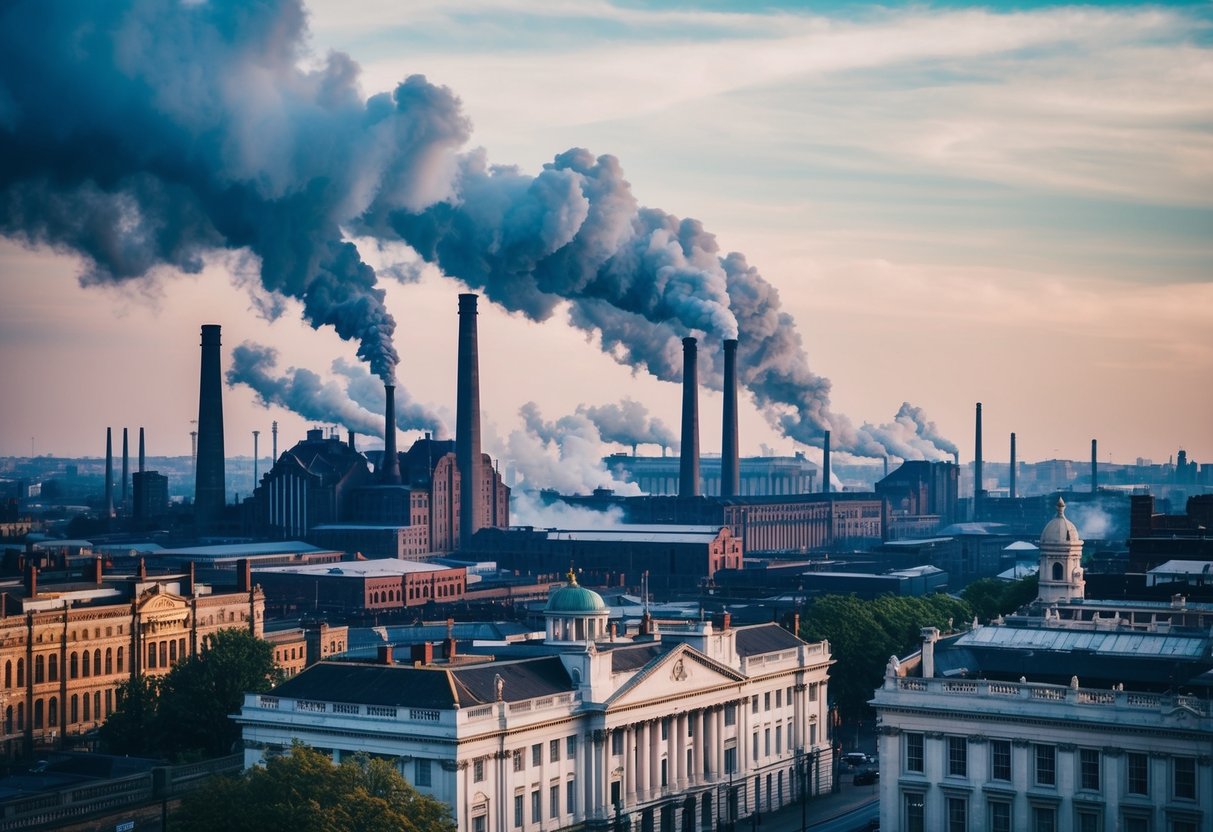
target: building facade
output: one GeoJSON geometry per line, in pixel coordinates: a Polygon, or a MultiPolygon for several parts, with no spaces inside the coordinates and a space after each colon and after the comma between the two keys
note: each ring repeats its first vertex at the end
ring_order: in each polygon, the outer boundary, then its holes
{"type": "Polygon", "coordinates": [[[432,664],[324,662],[264,695],[247,695],[241,714],[248,766],[301,740],[338,758],[363,751],[395,760],[401,772],[417,789],[450,805],[458,828],[478,832],[565,829],[705,830],[776,808],[831,786],[830,745],[826,736],[828,643],[806,643],[773,624],[737,628],[696,621],[633,641],[610,641],[606,628],[607,608],[600,597],[572,582],[553,593],[548,604],[547,640],[539,647],[502,648],[499,655],[432,664]]]}

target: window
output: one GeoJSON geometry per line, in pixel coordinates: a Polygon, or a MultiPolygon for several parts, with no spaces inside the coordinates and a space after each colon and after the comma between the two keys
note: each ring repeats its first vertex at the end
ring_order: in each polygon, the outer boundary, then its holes
{"type": "Polygon", "coordinates": [[[480,815],[472,818],[472,832],[486,832],[487,828],[487,820],[485,815],[480,815]]]}
{"type": "Polygon", "coordinates": [[[517,794],[514,798],[514,828],[520,828],[523,826],[523,795],[517,794]]]}
{"type": "Polygon", "coordinates": [[[430,759],[414,759],[414,785],[418,787],[432,787],[431,764],[430,759]]]}
{"type": "Polygon", "coordinates": [[[775,728],[775,752],[777,755],[782,753],[782,726],[778,724],[775,728]]]}
{"type": "Polygon", "coordinates": [[[1143,753],[1131,753],[1127,753],[1128,794],[1147,795],[1149,791],[1148,768],[1148,756],[1143,753]]]}
{"type": "Polygon", "coordinates": [[[724,722],[725,726],[731,726],[736,724],[736,706],[732,703],[727,703],[724,708],[724,722]]]}
{"type": "Polygon", "coordinates": [[[513,759],[513,772],[521,772],[524,768],[522,750],[515,750],[512,755],[513,759]]]}
{"type": "Polygon", "coordinates": [[[1101,818],[1099,812],[1092,810],[1080,810],[1077,814],[1076,832],[1098,832],[1101,828],[1101,818]]]}
{"type": "Polygon", "coordinates": [[[764,752],[768,757],[771,753],[771,730],[768,728],[764,730],[764,752]]]}
{"type": "Polygon", "coordinates": [[[777,690],[775,693],[775,706],[777,709],[782,707],[782,690],[777,690]]]}
{"type": "Polygon", "coordinates": [[[571,735],[566,738],[566,756],[571,760],[575,759],[577,748],[577,739],[576,735],[571,735]]]}
{"type": "Polygon", "coordinates": [[[668,760],[664,758],[660,760],[660,785],[664,787],[669,785],[668,776],[668,760]]]}
{"type": "Polygon", "coordinates": [[[623,735],[621,731],[616,730],[611,732],[611,751],[612,755],[617,756],[623,754],[623,735]]]}
{"type": "Polygon", "coordinates": [[[541,744],[537,743],[531,746],[531,765],[537,767],[541,765],[542,757],[542,748],[541,744]]]}
{"type": "Polygon", "coordinates": [[[58,656],[53,654],[49,656],[48,665],[48,681],[58,681],[58,656]]]}
{"type": "Polygon", "coordinates": [[[992,740],[990,744],[991,750],[991,780],[1011,781],[1011,743],[1007,740],[992,740]]]}
{"type": "Polygon", "coordinates": [[[1056,784],[1056,751],[1055,746],[1038,744],[1035,747],[1035,784],[1040,785],[1052,786],[1056,784]]]}
{"type": "Polygon", "coordinates": [[[905,767],[907,771],[918,772],[923,772],[924,752],[923,748],[924,736],[920,733],[906,733],[904,737],[905,759],[905,767]]]}
{"type": "Polygon", "coordinates": [[[915,793],[905,794],[905,832],[925,832],[924,821],[924,795],[915,793]]]}
{"type": "Polygon", "coordinates": [[[755,696],[751,697],[751,712],[756,714],[759,710],[759,705],[758,698],[755,694],[755,696]]]}
{"type": "Polygon", "coordinates": [[[1084,790],[1100,791],[1100,753],[1098,749],[1081,748],[1079,752],[1080,776],[1080,788],[1084,790]]]}
{"type": "Polygon", "coordinates": [[[732,774],[737,772],[737,755],[735,747],[731,747],[724,750],[724,763],[725,773],[732,774]]]}
{"type": "Polygon", "coordinates": [[[559,762],[561,750],[560,745],[561,745],[559,740],[551,740],[549,743],[549,762],[555,763],[559,762]]]}
{"type": "Polygon", "coordinates": [[[1191,757],[1177,757],[1172,760],[1173,772],[1174,798],[1196,800],[1196,759],[1191,757]]]}
{"type": "Polygon", "coordinates": [[[759,755],[759,735],[756,730],[752,735],[752,757],[757,759],[759,755]]]}
{"type": "Polygon", "coordinates": [[[1122,832],[1150,832],[1150,821],[1148,816],[1133,814],[1125,814],[1121,827],[1122,832]]]}
{"type": "Polygon", "coordinates": [[[576,781],[571,779],[566,782],[566,813],[571,815],[576,813],[576,781]]]}
{"type": "Polygon", "coordinates": [[[957,798],[949,797],[947,800],[947,828],[948,832],[967,832],[967,801],[963,798],[957,798]]]}
{"type": "Polygon", "coordinates": [[[1011,832],[1011,804],[1007,802],[997,801],[993,801],[989,804],[990,816],[990,828],[991,832],[1011,832]]]}
{"type": "Polygon", "coordinates": [[[809,701],[814,702],[818,701],[818,683],[811,683],[809,686],[809,701]]]}
{"type": "Polygon", "coordinates": [[[764,695],[764,710],[768,712],[771,708],[771,693],[767,691],[764,695]]]}
{"type": "Polygon", "coordinates": [[[485,768],[483,759],[478,759],[473,762],[473,782],[483,782],[485,778],[485,768]]]}
{"type": "Polygon", "coordinates": [[[549,791],[549,818],[553,819],[558,818],[560,814],[559,797],[559,785],[551,785],[549,791]]]}
{"type": "Polygon", "coordinates": [[[531,823],[537,823],[541,821],[541,799],[539,789],[531,791],[531,823]]]}
{"type": "Polygon", "coordinates": [[[1034,806],[1032,809],[1032,817],[1033,821],[1032,832],[1056,832],[1056,811],[1054,807],[1034,806]]]}
{"type": "Polygon", "coordinates": [[[947,739],[948,767],[948,776],[967,777],[967,741],[966,737],[950,736],[947,739]]]}

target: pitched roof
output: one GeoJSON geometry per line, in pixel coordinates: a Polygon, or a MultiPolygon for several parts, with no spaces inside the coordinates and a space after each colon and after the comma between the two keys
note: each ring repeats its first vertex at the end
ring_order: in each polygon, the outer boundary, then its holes
{"type": "Polygon", "coordinates": [[[800,639],[776,623],[767,623],[736,628],[736,649],[739,656],[746,657],[779,651],[800,646],[802,643],[800,639]]]}
{"type": "Polygon", "coordinates": [[[669,651],[675,643],[648,642],[640,644],[617,647],[610,650],[613,673],[634,671],[645,666],[653,659],[669,651]]]}

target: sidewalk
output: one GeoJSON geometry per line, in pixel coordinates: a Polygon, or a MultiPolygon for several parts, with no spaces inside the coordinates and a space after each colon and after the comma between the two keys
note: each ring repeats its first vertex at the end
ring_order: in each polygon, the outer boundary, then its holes
{"type": "MultiPolygon", "coordinates": [[[[843,781],[841,791],[808,799],[804,812],[809,830],[816,825],[833,819],[878,800],[879,785],[853,786],[850,772],[842,774],[843,781]]],[[[802,808],[798,802],[775,812],[762,814],[758,832],[801,832],[802,808]]],[[[748,818],[738,822],[738,830],[749,829],[748,818]]]]}

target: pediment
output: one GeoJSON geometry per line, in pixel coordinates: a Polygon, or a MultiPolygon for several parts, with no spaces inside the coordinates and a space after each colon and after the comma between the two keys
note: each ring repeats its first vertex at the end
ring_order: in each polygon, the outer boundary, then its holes
{"type": "Polygon", "coordinates": [[[148,594],[139,602],[138,607],[139,612],[145,615],[161,613],[186,612],[187,608],[185,600],[179,596],[169,593],[158,592],[148,594]]]}
{"type": "Polygon", "coordinates": [[[654,659],[647,665],[641,668],[607,700],[606,705],[608,709],[640,704],[673,696],[683,696],[692,695],[699,691],[709,691],[725,686],[734,685],[746,678],[731,668],[713,660],[685,644],[681,644],[665,654],[654,659]]]}

